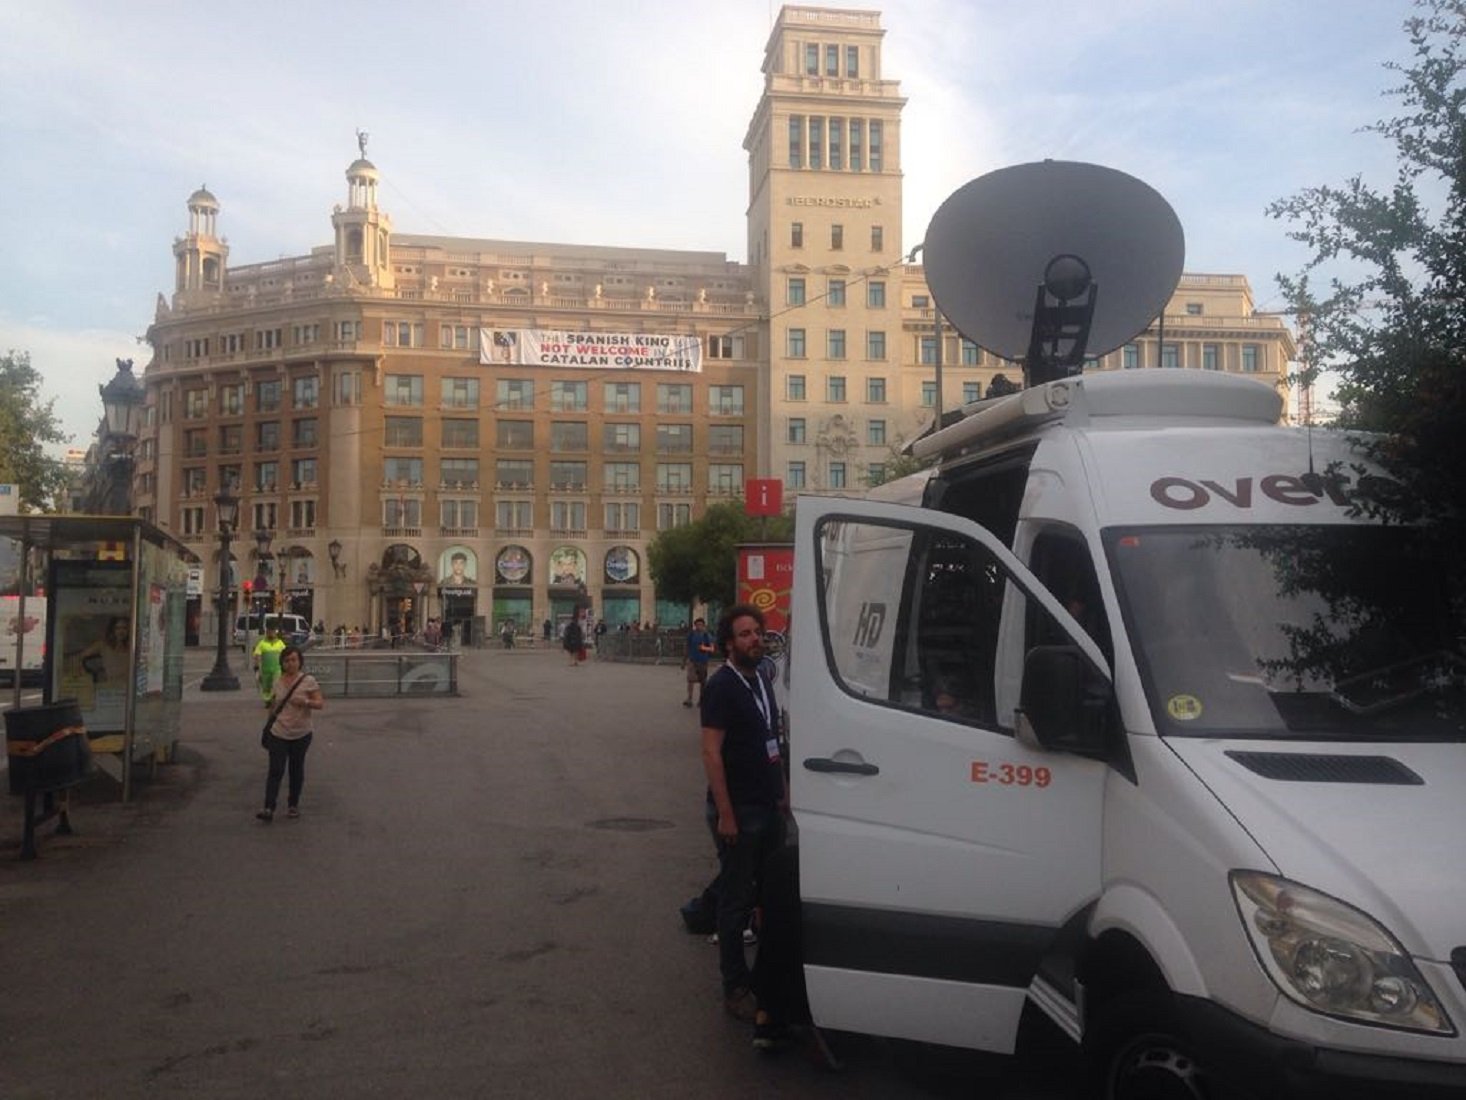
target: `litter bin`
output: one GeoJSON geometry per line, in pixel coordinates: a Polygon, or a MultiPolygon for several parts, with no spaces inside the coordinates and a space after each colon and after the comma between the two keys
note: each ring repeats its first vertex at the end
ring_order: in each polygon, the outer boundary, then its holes
{"type": "Polygon", "coordinates": [[[65,793],[59,810],[54,805],[54,795],[84,781],[91,772],[91,752],[79,704],[74,700],[64,700],[57,703],[13,709],[5,712],[6,738],[10,793],[26,797],[24,830],[21,859],[35,858],[34,834],[36,825],[59,814],[57,833],[71,834],[65,793]],[[44,795],[45,806],[42,815],[36,812],[36,795],[44,795]]]}

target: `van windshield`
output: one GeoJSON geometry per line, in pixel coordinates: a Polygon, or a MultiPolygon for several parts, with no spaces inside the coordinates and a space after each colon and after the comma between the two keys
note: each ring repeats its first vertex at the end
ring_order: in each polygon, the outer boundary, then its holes
{"type": "Polygon", "coordinates": [[[1451,571],[1457,567],[1417,530],[1400,526],[1322,525],[1110,529],[1104,540],[1125,621],[1158,731],[1179,736],[1385,740],[1466,740],[1466,667],[1461,609],[1452,605],[1451,571]]]}

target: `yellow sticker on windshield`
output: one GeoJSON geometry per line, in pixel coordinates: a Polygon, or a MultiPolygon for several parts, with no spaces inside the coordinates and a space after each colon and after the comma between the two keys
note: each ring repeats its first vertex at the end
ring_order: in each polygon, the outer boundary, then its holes
{"type": "Polygon", "coordinates": [[[1202,705],[1200,700],[1193,695],[1185,694],[1179,694],[1171,697],[1167,703],[1167,711],[1171,718],[1178,721],[1190,721],[1198,719],[1202,713],[1202,705]]]}

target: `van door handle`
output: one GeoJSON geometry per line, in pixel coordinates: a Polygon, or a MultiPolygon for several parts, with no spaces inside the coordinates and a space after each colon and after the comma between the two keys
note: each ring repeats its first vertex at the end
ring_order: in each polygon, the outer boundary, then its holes
{"type": "Polygon", "coordinates": [[[814,772],[827,773],[847,773],[868,776],[872,776],[880,773],[877,765],[862,762],[858,763],[839,761],[827,758],[806,758],[803,762],[803,767],[814,772]]]}

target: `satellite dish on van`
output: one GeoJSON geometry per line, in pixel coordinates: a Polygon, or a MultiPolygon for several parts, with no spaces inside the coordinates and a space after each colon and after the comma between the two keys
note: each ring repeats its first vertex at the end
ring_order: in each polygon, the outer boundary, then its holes
{"type": "Polygon", "coordinates": [[[1146,328],[1173,295],[1184,264],[1184,233],[1174,210],[1154,188],[1123,172],[1093,164],[1049,160],[1004,168],[976,178],[954,192],[934,214],[926,234],[923,255],[927,281],[939,310],[964,336],[1002,358],[1024,361],[1030,385],[1080,370],[1084,356],[1099,356],[1120,347],[1146,328]]]}

